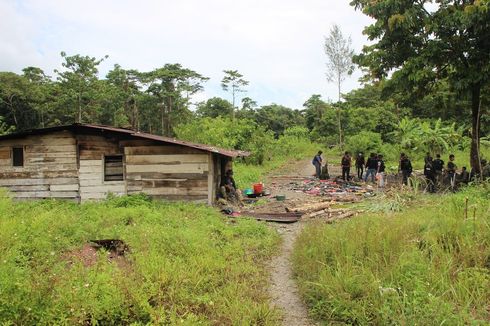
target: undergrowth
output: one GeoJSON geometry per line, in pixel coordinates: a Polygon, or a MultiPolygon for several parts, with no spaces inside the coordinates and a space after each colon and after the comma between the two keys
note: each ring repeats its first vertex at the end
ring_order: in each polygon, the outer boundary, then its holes
{"type": "Polygon", "coordinates": [[[305,228],[297,241],[293,255],[294,270],[302,293],[313,316],[326,324],[342,323],[363,325],[367,324],[438,325],[489,324],[490,318],[490,185],[486,184],[478,187],[469,187],[456,194],[437,195],[420,195],[408,204],[403,198],[390,197],[388,207],[382,207],[364,215],[332,225],[314,224],[305,228]]]}
{"type": "Polygon", "coordinates": [[[154,202],[143,196],[113,198],[105,202],[79,205],[56,201],[42,201],[14,203],[2,192],[0,206],[0,324],[12,325],[59,324],[146,324],[223,325],[252,324],[265,325],[277,323],[278,313],[268,305],[265,287],[268,281],[263,265],[273,252],[279,237],[264,225],[254,221],[242,220],[232,223],[207,206],[179,203],[154,202]],[[99,249],[97,262],[89,267],[74,254],[90,241],[95,239],[121,239],[128,245],[129,249],[121,263],[107,258],[107,252],[99,249]]]}

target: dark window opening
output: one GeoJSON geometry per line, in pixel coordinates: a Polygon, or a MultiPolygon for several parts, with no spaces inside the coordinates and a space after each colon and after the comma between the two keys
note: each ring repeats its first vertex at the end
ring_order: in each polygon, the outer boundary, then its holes
{"type": "Polygon", "coordinates": [[[24,166],[24,151],[23,147],[16,147],[12,148],[12,162],[14,167],[20,167],[24,166]]]}
{"type": "Polygon", "coordinates": [[[114,155],[112,156],[105,156],[104,161],[104,181],[120,181],[124,180],[123,173],[123,156],[121,155],[114,155]]]}

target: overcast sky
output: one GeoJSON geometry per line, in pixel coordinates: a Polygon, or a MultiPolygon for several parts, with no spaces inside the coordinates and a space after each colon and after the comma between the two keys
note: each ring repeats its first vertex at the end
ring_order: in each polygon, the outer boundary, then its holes
{"type": "MultiPolygon", "coordinates": [[[[148,71],[168,63],[178,63],[211,78],[205,85],[205,90],[198,99],[204,99],[214,96],[231,97],[221,90],[220,83],[224,69],[238,70],[250,83],[247,94],[261,105],[275,103],[299,109],[312,94],[321,94],[324,99],[336,100],[336,87],[325,80],[325,55],[323,51],[323,41],[333,23],[339,24],[345,35],[350,35],[357,53],[367,41],[361,30],[369,23],[369,19],[349,6],[350,0],[149,0],[0,0],[0,71],[20,72],[26,66],[39,66],[49,75],[53,75],[53,69],[61,67],[60,51],[66,51],[68,55],[77,54],[101,57],[107,54],[109,58],[100,65],[101,78],[118,62],[123,68],[148,71]]],[[[358,87],[359,72],[344,82],[343,91],[358,87]]]]}

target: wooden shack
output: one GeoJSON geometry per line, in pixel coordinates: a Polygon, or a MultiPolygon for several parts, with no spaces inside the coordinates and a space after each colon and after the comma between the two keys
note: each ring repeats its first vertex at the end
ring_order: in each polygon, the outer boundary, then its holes
{"type": "Polygon", "coordinates": [[[216,147],[188,142],[160,136],[107,126],[83,124],[70,125],[31,130],[23,132],[0,136],[0,187],[6,187],[16,199],[52,198],[69,199],[81,202],[88,200],[105,199],[110,192],[117,195],[145,193],[155,198],[212,203],[216,198],[222,176],[226,167],[233,158],[250,154],[246,152],[221,149],[216,147]]]}

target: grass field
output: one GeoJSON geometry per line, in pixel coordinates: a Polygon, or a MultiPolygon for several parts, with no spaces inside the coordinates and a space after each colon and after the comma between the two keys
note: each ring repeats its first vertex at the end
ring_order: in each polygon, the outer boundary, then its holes
{"type": "Polygon", "coordinates": [[[468,189],[459,193],[438,196],[401,194],[383,200],[396,202],[390,204],[380,203],[375,199],[364,208],[372,212],[350,220],[331,225],[317,223],[307,226],[298,239],[293,255],[294,269],[303,295],[313,316],[326,324],[345,323],[349,324],[406,325],[459,325],[466,324],[481,325],[490,323],[490,184],[468,189]],[[468,201],[467,215],[465,212],[466,197],[468,201]],[[386,208],[395,208],[396,213],[386,208]]]}
{"type": "Polygon", "coordinates": [[[274,251],[279,240],[277,234],[269,230],[264,224],[243,220],[233,223],[219,215],[215,210],[204,206],[150,202],[142,196],[115,198],[102,203],[91,203],[80,205],[54,201],[14,203],[2,193],[0,202],[0,325],[70,324],[87,324],[112,325],[125,324],[244,325],[258,324],[262,325],[277,324],[278,313],[269,306],[266,290],[268,277],[264,270],[264,263],[274,251]],[[120,239],[130,248],[123,256],[112,257],[108,251],[98,250],[96,259],[85,253],[88,241],[95,239],[120,239]]]}

